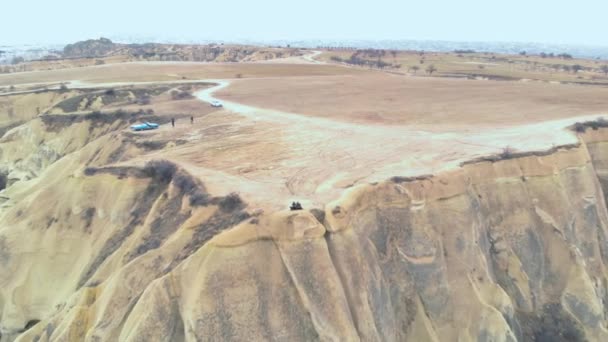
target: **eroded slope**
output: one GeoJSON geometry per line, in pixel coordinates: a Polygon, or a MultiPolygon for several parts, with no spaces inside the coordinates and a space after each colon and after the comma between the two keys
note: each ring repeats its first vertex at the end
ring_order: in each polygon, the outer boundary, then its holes
{"type": "MultiPolygon", "coordinates": [[[[412,178],[397,177],[377,183],[355,186],[323,210],[263,212],[247,206],[236,194],[217,194],[182,165],[154,158],[182,143],[190,149],[202,146],[175,140],[162,140],[168,134],[130,134],[124,128],[147,113],[45,114],[8,131],[0,141],[5,187],[0,193],[0,327],[2,341],[166,341],[233,340],[464,341],[604,341],[608,336],[606,325],[608,211],[605,204],[608,131],[604,127],[580,133],[580,143],[543,153],[512,154],[477,162],[431,176],[412,178]]],[[[229,129],[215,133],[207,126],[203,140],[235,134],[229,129]]]]}

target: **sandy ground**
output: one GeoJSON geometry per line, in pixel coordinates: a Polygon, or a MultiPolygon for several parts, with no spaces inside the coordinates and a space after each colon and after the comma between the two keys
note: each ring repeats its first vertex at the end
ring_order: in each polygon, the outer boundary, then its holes
{"type": "MultiPolygon", "coordinates": [[[[380,181],[395,176],[412,176],[436,173],[457,167],[464,161],[501,152],[506,146],[516,151],[543,150],[558,145],[578,142],[575,135],[563,128],[577,121],[597,118],[597,115],[551,120],[529,124],[488,127],[473,132],[456,130],[439,132],[423,131],[414,126],[377,124],[366,125],[338,120],[267,109],[224,100],[224,110],[210,115],[194,125],[180,124],[174,129],[165,126],[159,133],[166,138],[180,136],[191,143],[158,153],[155,157],[172,158],[204,180],[211,191],[223,194],[237,189],[254,206],[277,209],[295,199],[307,206],[321,206],[338,197],[348,188],[360,183],[380,181]]],[[[215,99],[215,93],[232,89],[228,81],[214,80],[219,83],[217,87],[206,89],[196,94],[204,103],[215,99]]]]}
{"type": "Polygon", "coordinates": [[[128,63],[104,65],[79,68],[45,71],[25,72],[0,75],[0,86],[6,86],[24,84],[30,84],[79,80],[85,82],[94,82],[101,83],[131,81],[143,82],[216,78],[247,78],[251,77],[262,78],[268,77],[317,76],[365,73],[368,71],[332,65],[305,63],[292,64],[272,63],[214,63],[192,62],[134,62],[128,63]]]}
{"type": "MultiPolygon", "coordinates": [[[[484,77],[504,79],[529,79],[555,82],[584,83],[607,84],[608,76],[600,70],[600,66],[606,64],[606,61],[578,58],[568,59],[560,58],[556,56],[543,58],[537,55],[514,55],[483,53],[465,53],[449,52],[445,53],[431,52],[424,53],[409,51],[394,51],[395,55],[386,50],[381,60],[392,65],[387,70],[397,73],[424,76],[429,65],[433,65],[436,70],[432,76],[471,77],[484,77]],[[585,68],[577,72],[570,70],[575,64],[585,68]],[[417,66],[417,71],[412,69],[417,66]],[[394,65],[399,65],[398,69],[394,65]]],[[[337,57],[348,60],[356,51],[338,50],[335,51],[325,51],[315,59],[332,63],[336,63],[331,57],[337,57]]],[[[361,53],[357,57],[374,62],[378,60],[378,56],[361,53]]]]}
{"type": "Polygon", "coordinates": [[[328,77],[302,77],[240,80],[218,93],[218,98],[272,109],[365,124],[414,125],[426,125],[425,129],[435,129],[437,125],[453,127],[457,126],[514,125],[568,117],[585,113],[598,113],[608,111],[608,87],[554,84],[539,82],[485,81],[439,78],[401,76],[378,72],[355,75],[344,75],[328,77]]]}
{"type": "Polygon", "coordinates": [[[204,103],[218,98],[224,102],[224,109],[197,116],[194,124],[179,119],[175,128],[165,124],[157,131],[141,133],[158,140],[182,140],[188,143],[149,153],[126,163],[142,163],[148,160],[163,158],[175,161],[201,179],[212,193],[220,195],[237,190],[251,205],[272,210],[283,208],[293,200],[299,200],[306,207],[323,205],[339,197],[348,188],[360,183],[384,180],[394,176],[411,176],[435,173],[458,166],[463,161],[500,152],[507,147],[517,151],[540,150],[577,141],[575,135],[563,128],[574,122],[597,117],[608,110],[608,88],[497,81],[477,81],[399,76],[332,66],[308,64],[280,64],[204,65],[188,63],[123,64],[124,72],[121,76],[115,67],[35,73],[0,77],[0,82],[8,82],[20,77],[22,82],[69,80],[79,79],[72,86],[109,86],[140,82],[177,81],[165,75],[187,70],[190,74],[207,76],[196,81],[215,81],[218,85],[195,94],[204,103]],[[233,79],[232,74],[245,71],[258,77],[250,79],[233,79]]]}

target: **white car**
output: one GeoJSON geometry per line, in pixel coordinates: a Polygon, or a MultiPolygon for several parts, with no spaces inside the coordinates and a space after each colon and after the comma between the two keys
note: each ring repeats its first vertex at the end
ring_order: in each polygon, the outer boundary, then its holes
{"type": "Polygon", "coordinates": [[[223,105],[220,101],[216,100],[214,100],[210,102],[211,106],[214,107],[222,107],[223,105]]]}

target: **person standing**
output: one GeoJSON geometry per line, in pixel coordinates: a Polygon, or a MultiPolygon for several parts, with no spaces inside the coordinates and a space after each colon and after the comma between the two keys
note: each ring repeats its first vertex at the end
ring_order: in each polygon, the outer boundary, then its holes
{"type": "Polygon", "coordinates": [[[191,124],[193,124],[194,120],[193,116],[190,117],[191,124]]]}
{"type": "Polygon", "coordinates": [[[172,127],[175,127],[175,120],[173,117],[171,120],[172,127]]]}

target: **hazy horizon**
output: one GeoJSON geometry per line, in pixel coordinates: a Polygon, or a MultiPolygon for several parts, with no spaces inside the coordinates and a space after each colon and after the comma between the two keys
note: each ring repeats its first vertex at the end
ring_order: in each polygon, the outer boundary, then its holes
{"type": "Polygon", "coordinates": [[[608,5],[595,0],[581,0],[574,6],[561,6],[547,0],[531,3],[521,0],[515,0],[505,4],[488,5],[487,1],[467,0],[456,3],[445,0],[406,3],[393,1],[379,0],[368,6],[362,6],[344,1],[328,3],[317,0],[287,3],[276,0],[264,0],[256,2],[235,1],[220,3],[204,3],[186,0],[160,4],[152,4],[139,0],[128,2],[106,0],[102,6],[91,7],[74,0],[62,0],[41,3],[31,0],[5,3],[2,11],[6,14],[0,24],[1,32],[11,32],[0,37],[0,45],[35,44],[64,44],[81,40],[105,37],[113,39],[128,37],[158,41],[166,40],[195,41],[213,40],[224,41],[263,41],[332,40],[405,40],[467,42],[512,42],[600,46],[608,46],[608,42],[599,27],[608,5]]]}

